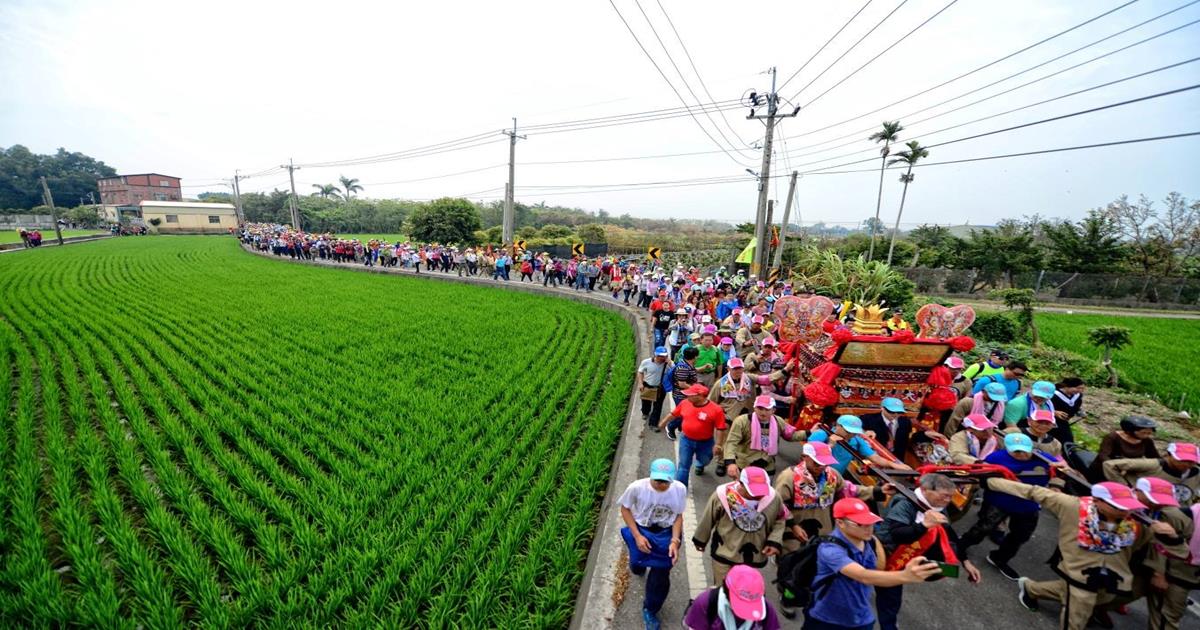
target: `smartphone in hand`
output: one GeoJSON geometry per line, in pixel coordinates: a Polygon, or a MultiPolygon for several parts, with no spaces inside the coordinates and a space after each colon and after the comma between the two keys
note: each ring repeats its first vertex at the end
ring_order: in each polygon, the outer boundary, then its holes
{"type": "Polygon", "coordinates": [[[960,565],[941,562],[937,562],[943,577],[954,578],[958,578],[960,574],[960,565]]]}

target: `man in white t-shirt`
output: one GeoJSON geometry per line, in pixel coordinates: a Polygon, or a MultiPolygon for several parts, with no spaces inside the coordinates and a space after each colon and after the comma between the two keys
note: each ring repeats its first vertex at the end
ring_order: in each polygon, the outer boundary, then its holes
{"type": "Polygon", "coordinates": [[[660,626],[658,614],[669,593],[671,568],[677,562],[683,527],[682,514],[686,504],[687,487],[675,479],[675,463],[668,459],[656,459],[650,465],[650,476],[631,483],[618,500],[621,516],[632,536],[633,542],[643,554],[652,554],[652,550],[660,547],[652,543],[651,538],[661,542],[669,531],[668,555],[671,566],[661,567],[635,565],[631,560],[630,569],[633,574],[646,576],[646,587],[643,605],[643,617],[647,630],[657,630],[660,626]]]}
{"type": "Polygon", "coordinates": [[[668,362],[669,350],[665,347],[655,347],[654,355],[650,358],[644,359],[639,366],[637,384],[641,400],[641,407],[642,417],[652,431],[658,432],[665,395],[663,380],[670,366],[668,362]]]}

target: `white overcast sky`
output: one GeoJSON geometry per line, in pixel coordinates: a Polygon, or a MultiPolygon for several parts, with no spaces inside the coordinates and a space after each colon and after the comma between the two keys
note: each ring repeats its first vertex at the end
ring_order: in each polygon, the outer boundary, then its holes
{"type": "MultiPolygon", "coordinates": [[[[278,165],[290,158],[307,163],[387,153],[494,130],[499,143],[425,158],[339,168],[306,168],[296,172],[300,193],[344,175],[360,178],[369,197],[426,198],[494,189],[473,199],[502,195],[509,147],[499,132],[516,115],[522,126],[680,106],[680,102],[630,36],[608,0],[517,0],[510,2],[271,2],[210,0],[205,2],[5,0],[0,5],[0,147],[21,143],[40,153],[64,147],[100,158],[122,172],[157,172],[182,176],[189,196],[207,189],[193,186],[278,165]],[[476,173],[412,183],[384,184],[494,166],[476,173]]],[[[814,154],[847,140],[809,147],[898,117],[907,123],[1001,91],[1200,18],[1198,3],[1023,75],[916,115],[908,114],[963,94],[1183,5],[1187,0],[1141,0],[1056,39],[914,99],[906,98],[1122,4],[1126,0],[959,0],[913,35],[780,126],[793,168],[809,171],[876,155],[862,132],[858,143],[814,154]],[[904,103],[824,131],[819,129],[902,99],[904,103]]],[[[530,137],[517,145],[517,199],[660,217],[751,220],[757,193],[753,179],[732,184],[549,196],[526,187],[629,183],[744,175],[744,168],[719,151],[692,119],[680,119],[530,137]],[[696,156],[562,165],[520,165],[529,162],[705,152],[696,156]]],[[[903,223],[982,223],[1034,213],[1075,218],[1123,193],[1160,198],[1172,190],[1200,197],[1199,136],[1160,142],[918,169],[908,196],[903,223]]],[[[715,100],[739,99],[749,88],[768,89],[767,67],[778,66],[780,83],[795,72],[866,0],[748,2],[661,0],[715,100]]],[[[908,128],[901,140],[918,139],[926,145],[1200,83],[1200,61],[937,134],[938,129],[1200,56],[1200,23],[1002,96],[908,128]]],[[[930,162],[1200,131],[1200,89],[931,150],[930,162]]],[[[779,93],[803,106],[942,8],[950,0],[909,0],[842,60],[831,63],[903,1],[874,0],[838,38],[779,93]]],[[[798,187],[797,206],[804,221],[859,222],[874,213],[878,172],[805,176],[798,187]]],[[[614,2],[685,98],[691,99],[633,0],[614,2]]],[[[708,101],[656,0],[639,1],[699,98],[708,101]]],[[[739,110],[716,122],[735,145],[762,138],[762,125],[739,110]]],[[[883,218],[890,225],[902,192],[896,172],[887,173],[883,218]]],[[[244,181],[246,191],[285,186],[286,173],[244,181]]],[[[786,195],[786,180],[772,181],[772,197],[786,195]]],[[[749,149],[742,160],[758,170],[759,154],[749,149]]],[[[774,173],[786,173],[785,162],[777,156],[774,173]]]]}

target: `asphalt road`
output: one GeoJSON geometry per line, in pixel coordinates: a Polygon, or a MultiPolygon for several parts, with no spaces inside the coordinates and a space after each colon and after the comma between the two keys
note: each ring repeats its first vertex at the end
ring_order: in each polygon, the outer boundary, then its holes
{"type": "MultiPolygon", "coordinates": [[[[1042,602],[1038,613],[1027,611],[1018,603],[1016,583],[1002,576],[984,560],[984,555],[994,547],[987,540],[973,549],[971,555],[984,577],[979,585],[972,586],[965,579],[941,581],[906,587],[900,622],[902,629],[932,629],[1021,628],[1025,630],[1054,630],[1058,628],[1059,605],[1052,602],[1042,602]]],[[[660,615],[665,628],[678,628],[692,591],[707,588],[710,573],[707,558],[701,559],[689,543],[684,548],[690,550],[673,570],[671,593],[660,615]],[[696,581],[702,572],[702,584],[696,581]]],[[[1022,574],[1033,579],[1049,579],[1054,575],[1045,562],[1053,550],[1057,522],[1050,516],[1043,516],[1035,534],[1012,564],[1022,574]]],[[[643,627],[641,616],[643,578],[631,577],[625,598],[613,621],[613,628],[634,629],[643,627]]],[[[729,478],[713,476],[711,463],[705,475],[691,478],[689,506],[699,518],[697,504],[702,505],[718,484],[727,482],[729,478]]],[[[664,433],[653,433],[646,431],[641,451],[642,467],[657,457],[674,458],[674,442],[669,441],[664,433]]],[[[1145,604],[1143,600],[1131,605],[1129,615],[1112,615],[1116,628],[1133,630],[1147,628],[1145,604]]],[[[801,455],[799,444],[784,443],[781,449],[782,465],[793,465],[801,455]]],[[[1200,617],[1189,612],[1182,626],[1185,630],[1200,630],[1200,617]]],[[[955,524],[962,533],[975,522],[973,511],[955,524]]],[[[767,567],[765,576],[768,580],[768,596],[777,603],[777,595],[769,582],[774,576],[774,567],[767,567]]],[[[801,618],[794,621],[782,619],[784,627],[799,628],[803,623],[801,618]]],[[[684,540],[689,542],[692,532],[685,514],[684,540]]]]}

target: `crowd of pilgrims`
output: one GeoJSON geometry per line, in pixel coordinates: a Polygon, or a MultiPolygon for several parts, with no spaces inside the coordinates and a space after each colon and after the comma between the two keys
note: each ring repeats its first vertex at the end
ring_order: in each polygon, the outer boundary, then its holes
{"type": "MultiPolygon", "coordinates": [[[[1157,442],[1155,421],[1131,415],[1105,436],[1093,458],[1068,460],[1075,442],[1072,425],[1083,416],[1084,381],[1076,377],[1026,383],[1027,366],[998,348],[971,365],[955,354],[945,360],[959,403],[942,414],[938,431],[917,429],[903,400],[888,397],[871,414],[831,416],[809,432],[790,424],[792,406],[803,405],[802,382],[774,336],[771,312],[778,297],[812,292],[785,282],[769,284],[750,276],[605,257],[558,259],[530,252],[349,239],[293,231],[282,225],[249,224],[237,233],[246,245],[285,257],[508,278],[514,267],[524,281],[606,292],[648,312],[655,350],[636,370],[642,417],[648,429],[676,442],[676,458],[652,461],[648,477],[633,482],[618,499],[631,572],[644,578],[643,620],[648,630],[660,627],[659,612],[669,593],[671,570],[685,541],[707,556],[713,587],[692,600],[681,623],[696,630],[775,630],[784,618],[802,617],[808,630],[896,628],[905,585],[959,576],[976,585],[984,578],[971,559],[971,549],[988,541],[995,547],[982,557],[1003,577],[1016,582],[1015,603],[1037,611],[1039,600],[1059,602],[1062,628],[1114,627],[1110,615],[1145,597],[1151,630],[1180,628],[1190,593],[1200,584],[1200,448],[1190,442],[1157,442]],[[1049,562],[1054,577],[1034,582],[1009,565],[1033,534],[1043,511],[1057,519],[1057,550],[1049,562]],[[869,464],[888,471],[912,471],[906,462],[978,467],[969,485],[937,471],[903,478],[916,481],[910,490],[853,476],[852,467],[869,464]],[[728,478],[705,500],[696,528],[685,534],[682,523],[690,477],[709,471],[728,478]],[[778,459],[781,440],[802,444],[801,461],[785,466],[778,459]],[[768,597],[763,570],[774,564],[779,596],[768,597]]],[[[853,325],[851,304],[838,298],[831,320],[838,327],[853,325]]],[[[887,335],[910,327],[897,309],[884,325],[887,335]]]]}
{"type": "MultiPolygon", "coordinates": [[[[981,557],[1002,577],[1015,582],[1014,604],[1037,611],[1040,601],[1059,602],[1062,628],[1115,627],[1111,613],[1126,613],[1129,604],[1146,597],[1149,629],[1180,628],[1191,592],[1200,585],[1200,448],[1190,442],[1157,442],[1155,421],[1138,415],[1121,419],[1093,454],[1077,450],[1073,426],[1083,416],[1084,382],[1076,377],[1029,382],[1027,365],[998,348],[971,365],[955,354],[945,360],[958,402],[941,415],[937,430],[920,429],[902,399],[884,397],[875,411],[860,416],[828,414],[808,432],[789,423],[793,406],[804,405],[803,381],[773,335],[770,308],[786,286],[765,287],[751,279],[746,287],[716,285],[712,295],[689,279],[652,299],[655,351],[637,368],[642,417],[648,429],[676,442],[676,458],[653,461],[649,477],[633,482],[619,500],[634,574],[646,575],[642,614],[647,628],[660,628],[659,614],[670,588],[670,573],[682,546],[689,543],[706,556],[713,587],[689,605],[683,623],[688,628],[776,628],[783,618],[804,617],[804,629],[897,628],[905,586],[952,576],[977,585],[984,576],[972,560],[972,550],[988,542],[994,547],[981,557]],[[1032,536],[1044,511],[1057,521],[1057,550],[1049,562],[1053,576],[1039,581],[1024,576],[1010,564],[1032,536]],[[684,533],[682,525],[689,480],[709,472],[728,478],[700,505],[696,528],[684,533]],[[899,473],[897,485],[857,475],[859,465],[899,473]],[[788,466],[779,459],[783,441],[802,444],[801,460],[788,466]],[[765,594],[766,576],[777,582],[778,600],[765,594]],[[903,475],[930,463],[946,468],[903,475]],[[956,471],[969,470],[971,484],[963,483],[956,471]]],[[[841,304],[830,317],[843,327],[850,313],[841,304]]],[[[891,333],[908,327],[895,316],[885,326],[891,333]]]]}

